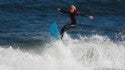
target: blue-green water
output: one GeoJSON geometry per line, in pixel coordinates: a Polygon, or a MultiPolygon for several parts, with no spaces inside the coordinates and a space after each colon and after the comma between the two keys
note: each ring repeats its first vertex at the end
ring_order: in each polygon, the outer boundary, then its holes
{"type": "Polygon", "coordinates": [[[89,14],[94,16],[94,20],[90,20],[87,18],[82,16],[78,16],[78,25],[76,29],[71,30],[69,34],[71,34],[75,36],[78,34],[82,35],[83,36],[96,34],[109,36],[109,38],[111,38],[114,40],[116,40],[116,36],[119,36],[119,34],[121,34],[120,36],[125,35],[124,34],[125,23],[124,25],[125,19],[124,8],[118,1],[118,5],[115,5],[115,7],[112,3],[111,6],[107,6],[109,5],[104,2],[98,3],[90,2],[92,3],[86,2],[72,1],[73,2],[63,0],[61,1],[27,1],[23,0],[25,1],[1,1],[0,7],[0,16],[1,14],[0,21],[0,43],[2,44],[6,43],[7,44],[12,43],[12,44],[16,43],[35,42],[40,42],[51,39],[50,38],[49,35],[49,27],[53,21],[56,21],[59,27],[59,30],[66,24],[70,23],[70,20],[68,15],[58,12],[56,8],[61,7],[59,8],[63,8],[67,10],[68,8],[67,4],[74,4],[78,7],[78,11],[79,11],[82,13],[89,14]]]}
{"type": "Polygon", "coordinates": [[[68,0],[15,0],[1,0],[0,3],[0,58],[0,70],[43,70],[41,69],[48,70],[111,70],[109,69],[121,70],[125,68],[125,34],[125,4],[124,6],[125,1],[123,0],[68,0]],[[77,19],[77,27],[73,29],[69,30],[65,34],[63,43],[62,41],[57,41],[51,40],[51,38],[49,30],[50,26],[54,21],[57,23],[59,31],[65,25],[70,23],[70,19],[68,14],[64,14],[57,11],[57,8],[62,8],[66,10],[67,10],[69,5],[73,4],[77,7],[79,12],[89,15],[93,15],[95,19],[91,20],[83,16],[78,16],[77,19]]]}

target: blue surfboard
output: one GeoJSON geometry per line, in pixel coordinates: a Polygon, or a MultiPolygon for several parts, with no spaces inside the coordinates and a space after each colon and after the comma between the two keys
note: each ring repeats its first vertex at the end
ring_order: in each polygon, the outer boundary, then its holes
{"type": "Polygon", "coordinates": [[[50,27],[50,34],[52,38],[56,40],[60,40],[60,34],[58,30],[56,22],[53,22],[50,27]]]}

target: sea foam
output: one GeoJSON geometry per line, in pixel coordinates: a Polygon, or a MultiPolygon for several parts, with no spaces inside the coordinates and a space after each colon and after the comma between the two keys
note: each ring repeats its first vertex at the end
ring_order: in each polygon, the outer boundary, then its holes
{"type": "MultiPolygon", "coordinates": [[[[107,37],[96,35],[94,35],[90,37],[83,37],[79,36],[79,39],[73,39],[67,34],[65,34],[64,39],[61,41],[52,41],[44,45],[45,49],[40,53],[42,54],[34,54],[25,50],[25,51],[20,50],[22,49],[15,49],[11,46],[8,48],[0,48],[0,70],[114,70],[124,70],[125,68],[125,43],[124,41],[116,43],[115,41],[115,43],[112,41],[107,37]]],[[[34,47],[35,49],[35,46],[34,47]]]]}

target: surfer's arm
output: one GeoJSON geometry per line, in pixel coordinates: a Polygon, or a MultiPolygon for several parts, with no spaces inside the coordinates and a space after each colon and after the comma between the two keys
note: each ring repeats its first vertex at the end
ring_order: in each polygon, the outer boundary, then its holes
{"type": "Polygon", "coordinates": [[[92,16],[81,13],[79,14],[82,16],[84,16],[90,18],[88,19],[93,19],[95,17],[92,16]]]}
{"type": "Polygon", "coordinates": [[[68,11],[66,11],[62,9],[58,8],[56,9],[60,12],[67,13],[71,13],[68,11]]]}

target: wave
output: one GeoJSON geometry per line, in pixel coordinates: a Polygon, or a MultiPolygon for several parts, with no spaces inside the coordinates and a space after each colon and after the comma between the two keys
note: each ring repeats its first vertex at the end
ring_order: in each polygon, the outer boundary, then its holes
{"type": "MultiPolygon", "coordinates": [[[[49,70],[105,70],[109,70],[113,69],[118,70],[122,69],[121,70],[125,68],[125,47],[125,43],[124,41],[115,43],[113,42],[108,38],[103,36],[95,35],[91,37],[83,37],[79,36],[79,39],[73,39],[67,34],[66,33],[62,41],[55,41],[53,40],[43,46],[41,46],[41,51],[39,50],[41,53],[39,54],[29,51],[25,50],[17,49],[13,49],[12,47],[8,48],[0,48],[0,70],[21,70],[19,69],[28,70],[42,70],[40,69],[49,70]]],[[[34,48],[37,48],[34,46],[32,50],[33,51],[34,48]]]]}

